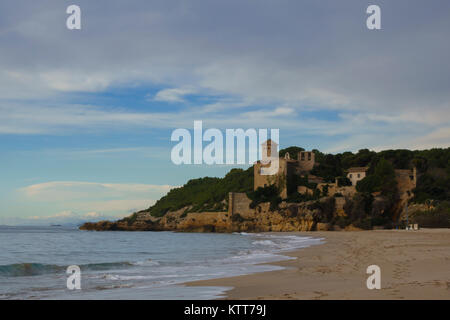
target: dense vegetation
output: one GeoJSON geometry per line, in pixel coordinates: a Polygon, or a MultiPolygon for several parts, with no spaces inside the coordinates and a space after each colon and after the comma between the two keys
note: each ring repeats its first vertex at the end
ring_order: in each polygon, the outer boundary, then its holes
{"type": "MultiPolygon", "coordinates": [[[[450,200],[450,148],[419,151],[401,150],[389,150],[378,152],[362,149],[356,153],[348,152],[337,154],[326,154],[314,149],[317,165],[310,174],[320,177],[329,182],[333,182],[337,177],[340,185],[348,185],[349,181],[345,176],[347,168],[369,166],[367,177],[359,182],[357,186],[358,194],[346,205],[347,218],[342,217],[333,222],[344,226],[352,222],[356,222],[362,227],[370,225],[381,225],[385,223],[389,213],[389,208],[397,198],[394,174],[394,169],[406,169],[415,166],[418,172],[418,180],[417,187],[414,191],[414,202],[422,203],[431,199],[441,201],[450,200]],[[372,192],[380,192],[387,200],[386,204],[373,203],[372,192]]],[[[271,202],[271,206],[276,206],[280,200],[276,191],[269,188],[262,188],[253,192],[253,166],[246,170],[238,169],[233,169],[223,178],[217,178],[207,177],[188,181],[184,186],[172,190],[144,212],[159,217],[170,211],[176,210],[189,206],[189,212],[213,211],[227,210],[228,192],[246,192],[252,200],[254,205],[263,201],[271,202]]],[[[288,201],[299,202],[317,199],[323,195],[315,188],[315,184],[309,183],[307,178],[295,177],[286,182],[290,191],[288,201]],[[303,185],[315,190],[313,195],[300,195],[294,191],[298,185],[303,185]]],[[[305,149],[293,146],[279,151],[282,157],[289,151],[291,159],[296,159],[298,152],[305,149]]]]}
{"type": "Polygon", "coordinates": [[[397,193],[397,183],[395,179],[395,170],[393,165],[388,161],[383,158],[382,157],[375,166],[372,174],[370,174],[366,177],[358,182],[356,186],[357,191],[363,193],[368,193],[379,192],[383,195],[388,197],[393,200],[395,200],[397,193]]]}
{"type": "MultiPolygon", "coordinates": [[[[376,166],[382,159],[390,163],[394,169],[407,169],[416,166],[418,173],[418,181],[416,190],[414,191],[415,197],[413,201],[422,203],[428,199],[443,200],[450,199],[450,148],[443,149],[437,148],[433,149],[420,151],[400,150],[387,150],[379,152],[370,151],[364,148],[357,153],[346,152],[339,154],[324,154],[315,150],[316,160],[319,164],[311,173],[317,176],[323,177],[326,181],[333,182],[335,177],[343,177],[346,169],[353,167],[358,167],[369,166],[368,175],[376,175],[375,170],[376,166]]],[[[379,189],[382,184],[379,180],[380,177],[373,177],[360,188],[379,189]]]]}
{"type": "Polygon", "coordinates": [[[281,157],[285,157],[286,153],[290,153],[289,154],[290,159],[292,159],[298,160],[298,153],[305,150],[304,148],[293,146],[280,150],[279,155],[281,157]]]}
{"type": "Polygon", "coordinates": [[[154,216],[159,217],[170,211],[178,210],[184,207],[191,206],[188,212],[215,211],[221,211],[226,209],[228,196],[228,192],[247,192],[253,190],[253,167],[246,170],[238,169],[233,169],[223,178],[214,178],[208,177],[190,180],[182,187],[173,189],[165,196],[156,202],[157,203],[145,211],[149,212],[154,216]]]}
{"type": "Polygon", "coordinates": [[[434,227],[450,227],[450,201],[441,201],[435,208],[425,211],[418,211],[412,214],[410,218],[412,223],[418,223],[420,226],[425,227],[433,228],[434,227]]]}
{"type": "Polygon", "coordinates": [[[270,210],[275,210],[278,206],[278,205],[282,200],[279,195],[280,193],[278,189],[275,185],[270,185],[265,187],[259,187],[254,191],[247,192],[247,195],[252,201],[250,205],[251,208],[254,208],[261,203],[268,202],[270,203],[270,210]]]}

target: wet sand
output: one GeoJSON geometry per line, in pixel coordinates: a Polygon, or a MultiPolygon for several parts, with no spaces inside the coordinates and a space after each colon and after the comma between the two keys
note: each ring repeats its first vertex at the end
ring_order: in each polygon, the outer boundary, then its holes
{"type": "Polygon", "coordinates": [[[271,263],[287,268],[282,270],[228,278],[192,282],[187,285],[200,286],[210,286],[233,287],[227,294],[227,299],[450,299],[450,229],[423,229],[416,231],[394,230],[333,232],[297,232],[296,235],[310,236],[324,238],[325,243],[291,252],[287,254],[297,259],[271,263]],[[365,272],[369,265],[378,265],[381,269],[381,289],[368,290],[366,283],[370,275],[365,272]]]}

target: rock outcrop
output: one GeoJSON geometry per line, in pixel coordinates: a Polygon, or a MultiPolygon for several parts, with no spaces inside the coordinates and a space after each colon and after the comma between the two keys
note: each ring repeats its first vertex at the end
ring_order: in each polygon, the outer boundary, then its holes
{"type": "Polygon", "coordinates": [[[327,197],[317,201],[312,201],[300,203],[281,203],[277,210],[271,212],[269,203],[263,203],[257,206],[253,210],[249,208],[240,212],[234,212],[232,209],[227,212],[207,212],[185,213],[190,207],[186,207],[176,211],[166,213],[163,217],[156,218],[147,213],[136,213],[133,219],[127,218],[114,222],[106,221],[102,221],[95,223],[86,223],[79,228],[83,230],[112,231],[171,231],[194,232],[268,232],[272,231],[276,232],[287,231],[309,231],[316,230],[317,227],[322,230],[331,228],[319,223],[330,206],[334,206],[334,198],[327,197]]]}

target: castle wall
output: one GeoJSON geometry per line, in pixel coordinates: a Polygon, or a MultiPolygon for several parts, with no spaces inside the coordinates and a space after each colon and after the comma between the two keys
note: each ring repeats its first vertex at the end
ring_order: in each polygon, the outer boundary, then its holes
{"type": "Polygon", "coordinates": [[[353,186],[340,186],[340,187],[335,183],[319,183],[317,187],[322,193],[323,191],[325,186],[328,185],[328,196],[333,196],[336,194],[340,194],[345,197],[353,197],[356,193],[356,188],[353,186]]]}
{"type": "Polygon", "coordinates": [[[254,214],[254,209],[250,209],[250,203],[252,202],[247,196],[245,193],[240,193],[230,192],[229,195],[229,201],[228,212],[230,217],[234,214],[239,214],[243,217],[253,216],[254,214]]]}
{"type": "Polygon", "coordinates": [[[396,169],[395,171],[395,175],[397,183],[397,187],[401,198],[406,200],[413,196],[412,190],[416,187],[416,182],[417,178],[416,175],[416,171],[415,169],[411,170],[408,169],[404,170],[396,169]]]}
{"type": "Polygon", "coordinates": [[[302,172],[307,172],[311,171],[314,167],[315,163],[315,156],[314,152],[310,151],[302,151],[298,153],[298,161],[299,171],[302,172]]]}
{"type": "Polygon", "coordinates": [[[339,216],[346,216],[346,214],[344,210],[344,206],[346,202],[346,198],[344,197],[336,197],[335,200],[335,206],[336,214],[339,216]]]}
{"type": "Polygon", "coordinates": [[[261,175],[261,169],[263,166],[259,161],[258,162],[254,164],[254,190],[255,190],[259,187],[263,187],[268,186],[271,184],[269,180],[274,178],[268,178],[272,176],[265,175],[261,175]]]}
{"type": "MultiPolygon", "coordinates": [[[[261,168],[268,166],[269,165],[262,165],[260,161],[256,162],[254,165],[254,191],[259,187],[263,187],[275,184],[280,190],[280,195],[282,199],[286,199],[288,195],[287,184],[288,178],[294,175],[309,172],[314,168],[315,162],[315,154],[311,151],[303,151],[298,153],[298,160],[291,160],[289,156],[283,158],[279,158],[279,167],[277,175],[261,175],[261,168]]],[[[263,145],[263,149],[271,155],[272,142],[263,145]]],[[[322,180],[318,180],[320,183],[322,180]]]]}
{"type": "Polygon", "coordinates": [[[274,175],[261,175],[261,167],[268,167],[268,165],[263,165],[258,161],[254,166],[254,191],[259,187],[263,187],[275,184],[281,189],[280,195],[283,199],[288,197],[287,196],[286,180],[288,173],[288,169],[289,163],[294,161],[283,159],[285,158],[279,158],[279,165],[278,174],[274,175]]]}

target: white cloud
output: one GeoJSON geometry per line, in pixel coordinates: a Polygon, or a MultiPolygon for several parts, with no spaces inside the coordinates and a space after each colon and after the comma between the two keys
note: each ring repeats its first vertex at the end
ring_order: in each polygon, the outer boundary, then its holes
{"type": "Polygon", "coordinates": [[[66,208],[52,217],[44,214],[40,218],[72,217],[74,212],[79,212],[83,218],[115,214],[126,214],[147,208],[173,188],[173,186],[165,185],[134,184],[102,183],[70,181],[53,181],[44,183],[36,184],[19,189],[19,194],[23,195],[28,203],[50,203],[52,206],[66,208]]]}
{"type": "Polygon", "coordinates": [[[73,211],[65,210],[52,215],[42,216],[31,216],[28,218],[38,220],[44,219],[44,220],[48,219],[59,218],[68,218],[78,216],[73,211]]]}
{"type": "Polygon", "coordinates": [[[171,88],[173,89],[167,89],[161,90],[155,95],[154,99],[155,101],[174,102],[184,102],[184,96],[195,93],[195,91],[191,89],[175,88],[171,88]]]}
{"type": "Polygon", "coordinates": [[[83,216],[87,218],[97,218],[101,216],[99,213],[95,212],[89,212],[83,215],[83,216]]]}
{"type": "Polygon", "coordinates": [[[81,224],[87,221],[94,222],[102,220],[116,220],[124,217],[128,215],[128,213],[124,213],[116,215],[105,215],[95,212],[89,212],[85,214],[75,212],[67,210],[63,210],[65,211],[58,212],[54,214],[37,216],[11,217],[0,217],[0,224],[11,225],[39,225],[46,226],[55,224],[59,224],[67,226],[76,226],[81,224]]]}
{"type": "Polygon", "coordinates": [[[56,1],[47,1],[43,4],[19,1],[0,3],[2,18],[0,73],[0,134],[53,134],[148,128],[168,128],[190,127],[194,119],[206,119],[209,127],[273,127],[283,129],[283,134],[319,135],[325,143],[334,134],[342,146],[356,135],[366,146],[377,146],[380,133],[385,133],[391,146],[429,137],[422,145],[442,144],[441,137],[431,134],[448,126],[450,115],[449,64],[445,63],[450,51],[450,44],[447,40],[450,23],[450,4],[441,2],[432,4],[416,1],[409,8],[408,15],[403,15],[404,3],[390,2],[384,6],[394,19],[388,20],[390,32],[368,33],[360,19],[365,5],[357,1],[286,2],[279,6],[263,3],[256,7],[249,1],[174,3],[163,1],[136,1],[136,5],[127,7],[86,2],[81,7],[91,14],[86,33],[69,33],[63,28],[55,28],[60,22],[56,1]],[[124,108],[70,104],[74,92],[97,92],[118,87],[146,86],[168,89],[159,90],[150,100],[178,103],[188,101],[187,95],[209,96],[212,91],[217,95],[216,101],[174,112],[139,112],[124,108]],[[341,119],[327,120],[320,115],[305,119],[301,113],[312,110],[339,112],[344,115],[341,119]],[[53,99],[62,102],[49,107],[48,101],[53,99]],[[421,24],[409,24],[413,19],[420,19],[421,24]],[[16,10],[21,3],[26,9],[16,10]]]}
{"type": "Polygon", "coordinates": [[[54,197],[56,192],[61,196],[65,196],[69,198],[77,198],[81,195],[86,196],[90,195],[94,192],[101,192],[101,195],[106,196],[116,196],[129,193],[136,194],[167,193],[174,186],[164,185],[134,184],[118,184],[89,182],[69,181],[52,181],[54,182],[49,182],[31,185],[19,190],[23,192],[29,197],[37,197],[41,199],[48,197],[54,197]]]}
{"type": "Polygon", "coordinates": [[[391,110],[405,110],[426,108],[433,112],[443,101],[448,102],[448,65],[444,64],[450,46],[446,40],[449,23],[449,11],[430,4],[416,3],[410,6],[409,16],[419,16],[422,23],[403,28],[409,22],[402,14],[404,5],[393,2],[386,5],[386,9],[397,19],[390,21],[390,31],[382,34],[368,34],[364,28],[356,28],[361,22],[359,11],[364,12],[363,4],[350,2],[338,6],[332,1],[304,3],[290,2],[276,7],[266,2],[256,7],[246,1],[227,1],[226,5],[214,2],[185,4],[181,3],[169,4],[165,1],[138,1],[133,7],[107,6],[100,10],[101,4],[84,3],[83,8],[91,14],[89,29],[85,36],[74,39],[75,34],[54,26],[59,24],[56,1],[49,1],[44,4],[26,4],[27,10],[16,10],[19,0],[12,4],[2,4],[0,9],[8,19],[4,19],[2,54],[0,77],[0,98],[46,97],[72,91],[96,92],[115,86],[149,83],[169,87],[157,93],[154,99],[171,102],[181,102],[186,94],[204,92],[210,90],[253,104],[293,105],[301,109],[308,107],[387,112],[391,110]],[[326,5],[337,10],[322,10],[326,5]],[[116,23],[111,23],[110,17],[114,17],[116,23]],[[279,23],[267,23],[272,19],[279,23]]]}
{"type": "Polygon", "coordinates": [[[43,73],[39,75],[39,81],[46,83],[50,90],[53,90],[67,92],[73,91],[96,92],[106,89],[110,84],[111,79],[109,79],[107,75],[93,73],[84,75],[76,73],[69,73],[62,71],[49,71],[43,73]]]}

